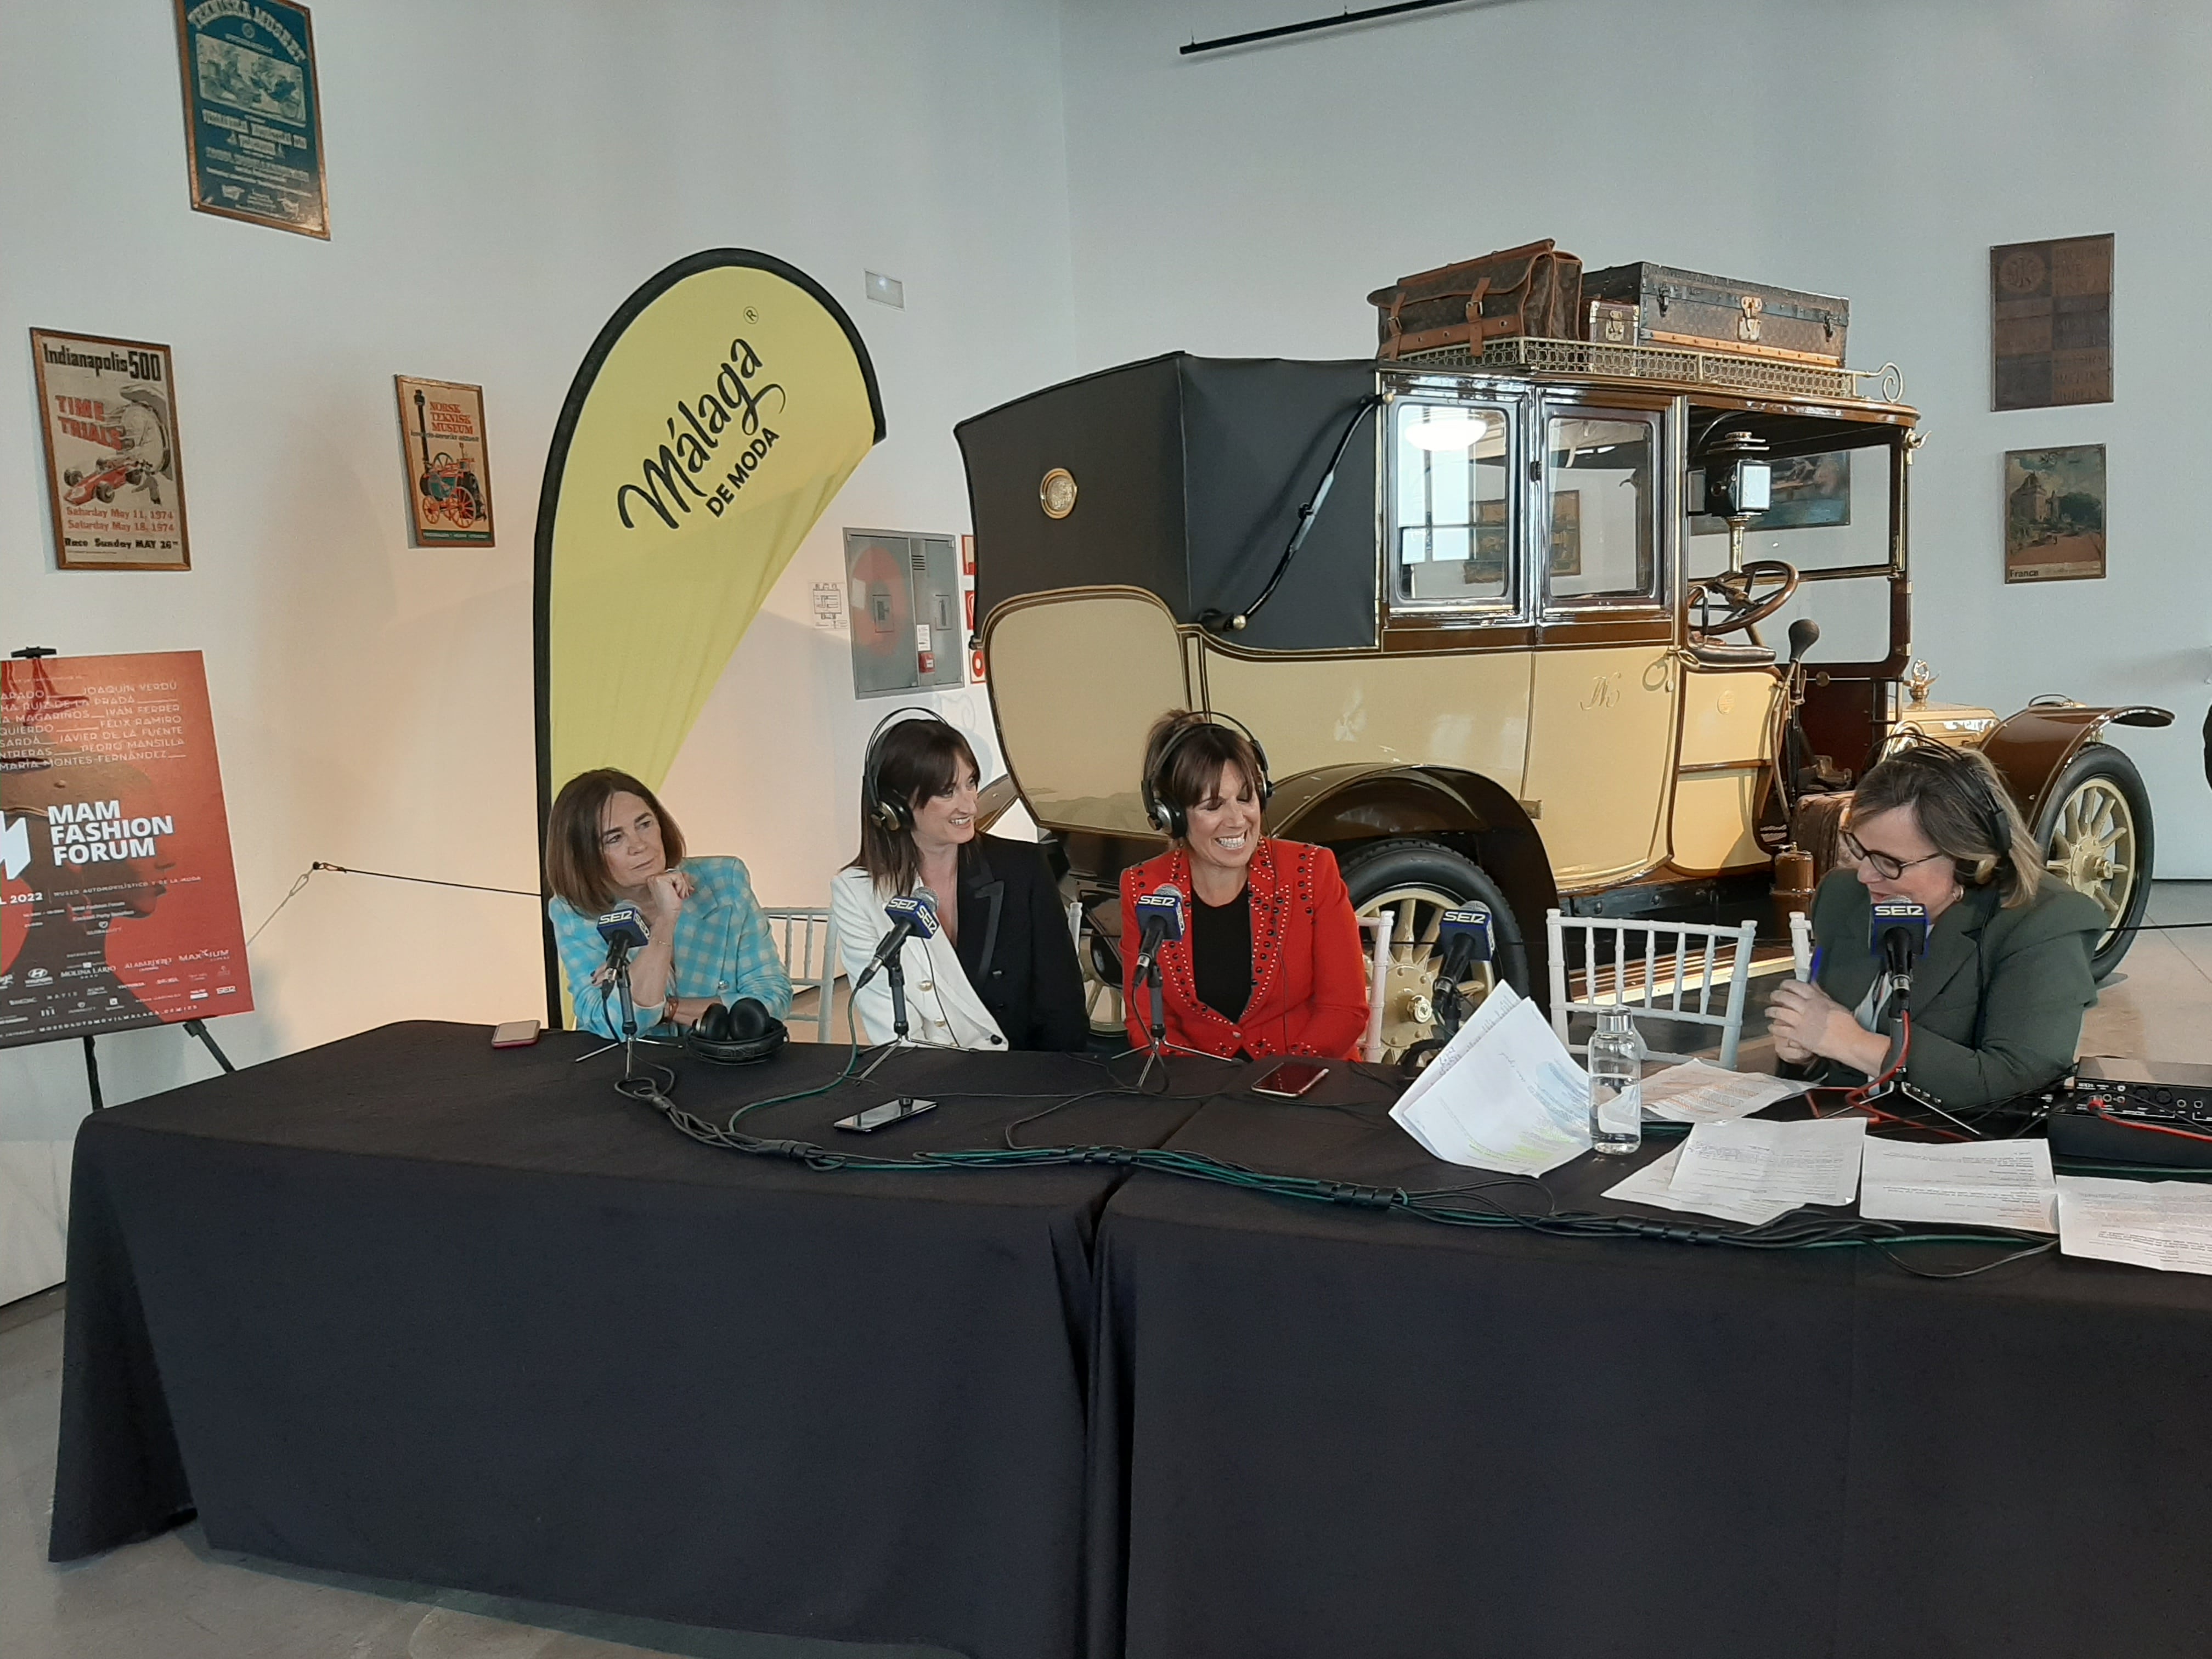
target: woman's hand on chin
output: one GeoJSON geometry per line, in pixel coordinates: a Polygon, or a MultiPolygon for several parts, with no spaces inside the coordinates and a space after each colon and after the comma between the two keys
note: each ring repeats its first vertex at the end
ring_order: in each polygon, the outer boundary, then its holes
{"type": "Polygon", "coordinates": [[[665,926],[672,926],[678,918],[684,903],[694,890],[695,884],[688,875],[679,871],[665,871],[651,878],[647,886],[645,909],[650,930],[656,931],[665,926]]]}

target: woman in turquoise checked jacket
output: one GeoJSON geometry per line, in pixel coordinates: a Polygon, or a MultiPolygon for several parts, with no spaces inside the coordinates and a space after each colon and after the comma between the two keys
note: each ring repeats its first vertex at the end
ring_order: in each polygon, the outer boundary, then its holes
{"type": "Polygon", "coordinates": [[[597,930],[597,918],[620,903],[634,904],[643,915],[650,941],[631,957],[630,978],[639,1031],[693,1024],[709,1005],[755,998],[779,1020],[789,1011],[793,988],[741,861],[727,857],[686,858],[684,835],[647,785],[625,772],[599,768],[565,783],[552,806],[547,839],[548,910],[578,1025],[610,1037],[618,1036],[622,1013],[605,971],[605,946],[597,930]]]}

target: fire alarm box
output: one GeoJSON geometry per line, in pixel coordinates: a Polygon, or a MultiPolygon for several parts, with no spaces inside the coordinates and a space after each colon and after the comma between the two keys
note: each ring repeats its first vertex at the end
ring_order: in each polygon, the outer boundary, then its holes
{"type": "Polygon", "coordinates": [[[852,661],[855,694],[864,697],[963,684],[966,644],[957,538],[954,536],[847,530],[845,543],[852,661]]]}

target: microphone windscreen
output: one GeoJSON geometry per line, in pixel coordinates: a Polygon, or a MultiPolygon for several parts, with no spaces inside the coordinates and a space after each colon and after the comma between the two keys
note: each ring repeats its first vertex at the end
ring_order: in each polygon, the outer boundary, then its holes
{"type": "Polygon", "coordinates": [[[1918,958],[1926,950],[1929,935],[1929,921],[1925,908],[1915,901],[1886,900],[1872,903],[1870,947],[1878,954],[1893,948],[1903,952],[1907,963],[1918,958]],[[1893,947],[1888,943],[1893,934],[1899,942],[1893,947]]]}
{"type": "Polygon", "coordinates": [[[925,939],[933,939],[939,931],[934,896],[924,887],[914,894],[893,898],[885,905],[885,915],[893,923],[904,925],[912,934],[925,939]]]}
{"type": "Polygon", "coordinates": [[[1170,883],[1139,898],[1136,907],[1140,925],[1146,920],[1157,921],[1164,927],[1164,939],[1178,942],[1183,938],[1185,924],[1184,902],[1181,891],[1170,883]]]}

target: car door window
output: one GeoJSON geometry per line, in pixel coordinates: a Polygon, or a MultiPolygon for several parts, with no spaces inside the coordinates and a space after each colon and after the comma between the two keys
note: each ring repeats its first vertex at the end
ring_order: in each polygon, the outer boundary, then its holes
{"type": "Polygon", "coordinates": [[[1554,413],[1547,422],[1549,540],[1546,565],[1548,600],[1554,605],[1656,604],[1661,599],[1656,488],[1659,434],[1656,416],[1639,411],[1581,409],[1554,413]]]}
{"type": "Polygon", "coordinates": [[[1389,539],[1393,607],[1512,611],[1518,605],[1514,567],[1511,426],[1503,408],[1401,400],[1393,404],[1391,424],[1391,525],[1389,539]]]}

